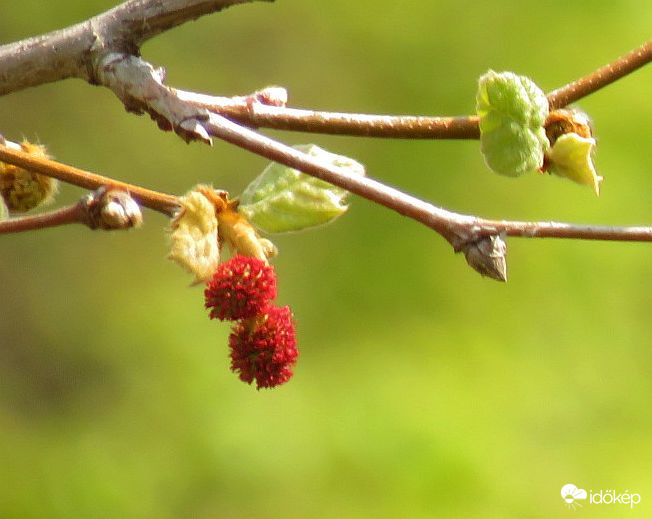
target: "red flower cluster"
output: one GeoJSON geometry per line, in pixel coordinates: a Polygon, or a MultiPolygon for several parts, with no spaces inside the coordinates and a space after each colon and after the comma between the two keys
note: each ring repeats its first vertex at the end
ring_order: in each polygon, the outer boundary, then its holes
{"type": "Polygon", "coordinates": [[[258,389],[265,387],[273,387],[287,382],[293,374],[292,368],[298,356],[296,344],[295,329],[289,307],[278,308],[271,303],[277,294],[275,273],[273,268],[257,258],[237,255],[220,265],[207,285],[204,293],[206,309],[210,309],[210,317],[222,320],[239,321],[234,327],[229,338],[231,362],[231,370],[239,373],[239,378],[250,384],[255,380],[258,389]]]}
{"type": "Polygon", "coordinates": [[[253,323],[246,321],[240,323],[235,326],[229,338],[229,344],[231,351],[231,370],[238,373],[241,380],[250,384],[255,378],[258,389],[265,387],[273,387],[287,382],[293,375],[292,367],[295,363],[298,356],[298,351],[296,345],[295,330],[289,306],[281,307],[269,306],[264,314],[259,315],[253,323]]]}
{"type": "Polygon", "coordinates": [[[238,255],[225,262],[220,264],[204,291],[206,309],[210,309],[210,319],[237,320],[250,318],[259,314],[277,295],[276,277],[273,268],[257,258],[238,255]]]}

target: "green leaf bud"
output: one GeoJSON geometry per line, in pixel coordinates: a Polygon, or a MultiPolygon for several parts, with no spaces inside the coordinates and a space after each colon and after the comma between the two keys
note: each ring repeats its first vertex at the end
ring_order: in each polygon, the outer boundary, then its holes
{"type": "Polygon", "coordinates": [[[539,170],[543,165],[545,151],[550,147],[543,127],[549,108],[546,96],[529,78],[509,72],[497,73],[491,70],[480,78],[477,96],[477,111],[481,136],[481,149],[488,167],[498,174],[515,177],[531,171],[539,170]]]}

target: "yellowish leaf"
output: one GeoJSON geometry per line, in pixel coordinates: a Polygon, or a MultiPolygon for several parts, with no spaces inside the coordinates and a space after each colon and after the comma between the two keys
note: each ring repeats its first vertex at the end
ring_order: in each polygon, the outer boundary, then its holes
{"type": "Polygon", "coordinates": [[[195,275],[195,283],[203,282],[210,278],[219,263],[218,222],[216,217],[214,204],[203,194],[197,190],[201,185],[179,199],[181,209],[171,222],[171,245],[168,257],[189,272],[195,275]]]}
{"type": "Polygon", "coordinates": [[[548,153],[549,166],[548,171],[553,174],[569,179],[576,183],[589,186],[599,197],[600,191],[600,185],[603,180],[597,173],[594,166],[592,156],[596,142],[594,138],[590,137],[583,137],[573,133],[567,133],[560,136],[551,148],[548,153]]]}

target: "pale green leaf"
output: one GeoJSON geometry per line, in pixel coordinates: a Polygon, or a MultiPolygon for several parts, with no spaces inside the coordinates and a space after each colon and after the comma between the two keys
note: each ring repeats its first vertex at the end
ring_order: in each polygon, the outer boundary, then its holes
{"type": "MultiPolygon", "coordinates": [[[[346,199],[348,191],[289,167],[276,163],[271,163],[264,170],[245,190],[241,196],[238,210],[243,214],[257,227],[266,232],[274,233],[300,230],[328,223],[348,210],[346,199]]],[[[327,152],[314,144],[294,146],[295,148],[314,157],[327,164],[343,168],[356,175],[364,175],[364,167],[359,163],[347,157],[327,152]]]]}

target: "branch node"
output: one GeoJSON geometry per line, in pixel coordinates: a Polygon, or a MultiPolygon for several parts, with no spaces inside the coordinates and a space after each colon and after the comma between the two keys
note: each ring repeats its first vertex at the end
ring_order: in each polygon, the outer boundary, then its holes
{"type": "Polygon", "coordinates": [[[198,140],[210,144],[210,137],[200,121],[208,120],[209,114],[206,109],[195,107],[179,99],[176,91],[163,83],[165,73],[164,69],[156,67],[137,56],[112,52],[100,57],[97,62],[98,77],[102,84],[111,89],[123,103],[127,111],[141,114],[147,112],[162,130],[169,131],[173,130],[187,141],[198,140]]]}
{"type": "Polygon", "coordinates": [[[281,107],[281,108],[286,107],[288,99],[288,92],[284,87],[273,85],[262,88],[252,93],[245,97],[246,102],[251,111],[255,111],[255,104],[260,104],[268,106],[281,107]]]}

